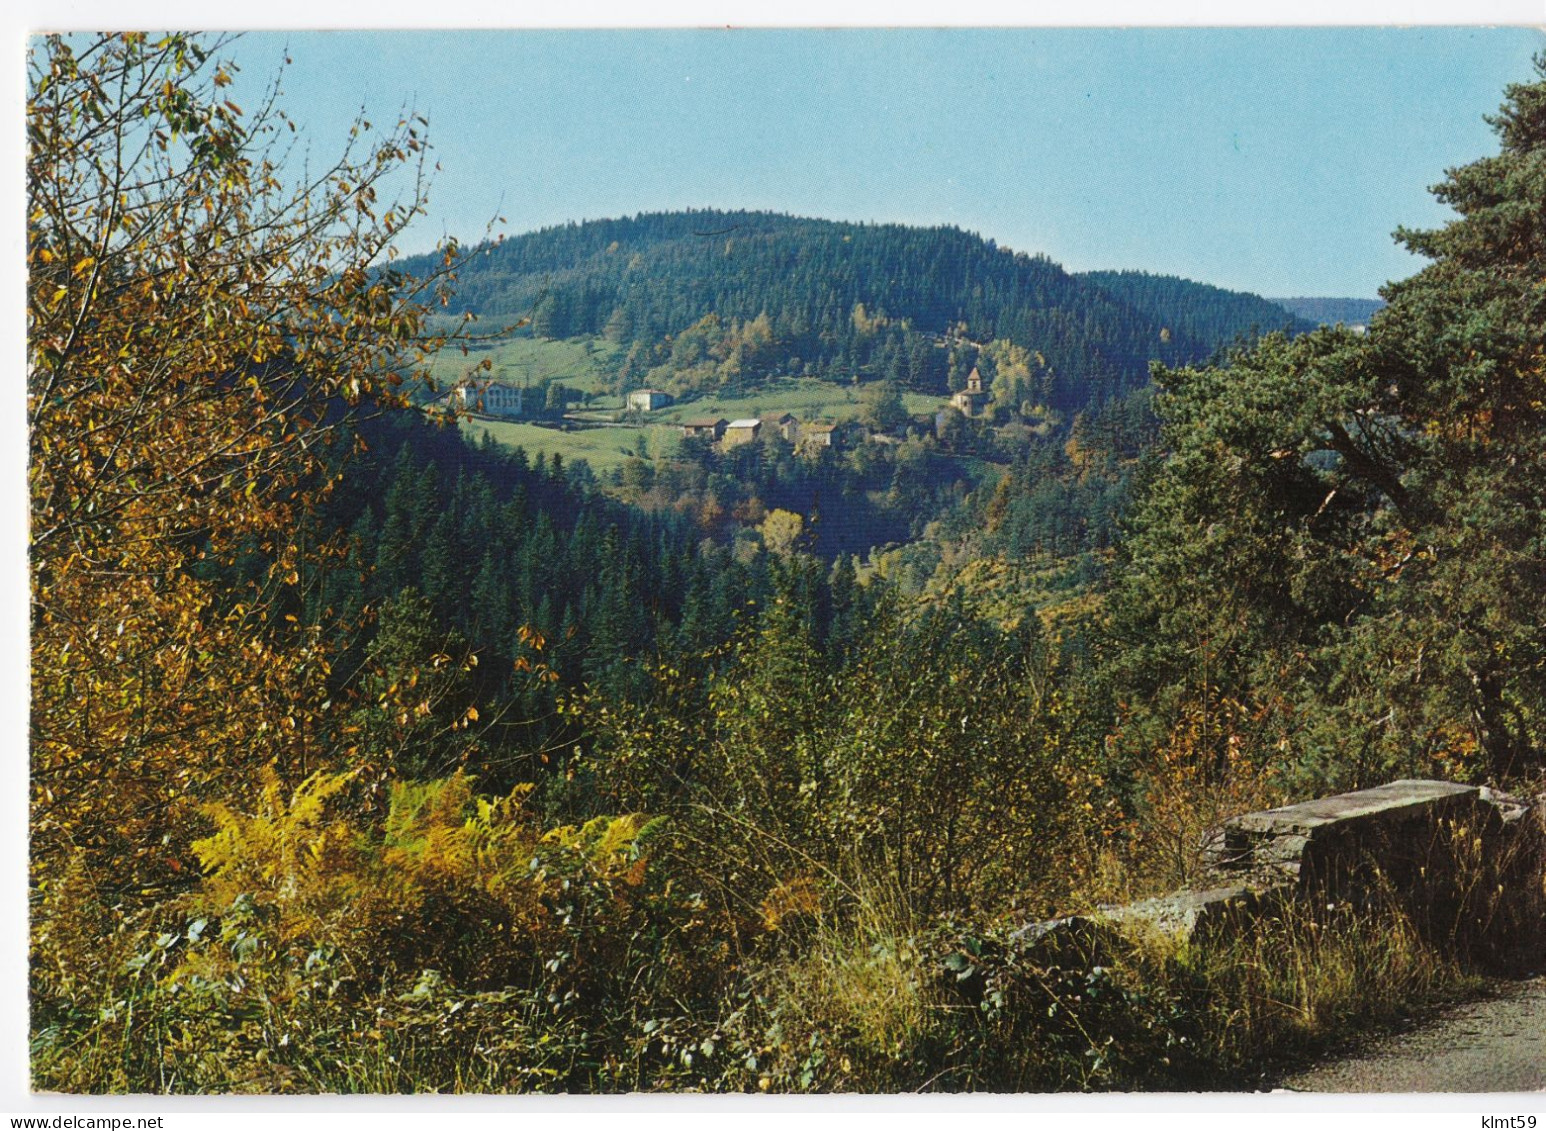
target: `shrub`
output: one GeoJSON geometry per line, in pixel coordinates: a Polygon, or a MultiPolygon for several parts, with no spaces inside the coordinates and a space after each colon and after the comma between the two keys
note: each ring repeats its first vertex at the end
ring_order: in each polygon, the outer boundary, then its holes
{"type": "Polygon", "coordinates": [[[688,995],[703,966],[689,952],[702,905],[650,877],[647,850],[660,828],[631,815],[543,830],[523,808],[523,788],[503,798],[476,798],[466,777],[397,785],[379,826],[330,811],[349,775],[313,774],[286,798],[276,775],[269,773],[255,814],[211,806],[216,832],[195,845],[208,873],[196,891],[133,915],[105,911],[79,872],[38,903],[34,937],[35,1077],[39,1086],[86,1091],[279,1090],[603,1087],[637,1009],[659,995],[688,995]]]}

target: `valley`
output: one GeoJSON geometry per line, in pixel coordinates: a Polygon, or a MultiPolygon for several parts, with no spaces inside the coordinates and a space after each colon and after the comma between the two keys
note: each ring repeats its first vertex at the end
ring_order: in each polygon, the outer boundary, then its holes
{"type": "MultiPolygon", "coordinates": [[[[972,33],[997,51],[965,77],[948,29],[300,34],[326,76],[370,74],[462,107],[442,152],[415,111],[344,124],[338,156],[318,159],[273,86],[253,100],[236,61],[268,40],[173,32],[39,35],[27,45],[28,667],[27,1069],[40,1094],[1172,1092],[1237,1088],[1478,990],[1504,965],[1537,967],[1546,920],[1546,658],[1546,57],[1482,124],[1488,154],[1442,172],[1432,227],[1396,227],[1410,198],[1369,192],[1364,157],[1428,142],[1476,51],[1511,66],[1528,35],[1434,28],[1411,40],[1323,30],[1347,50],[1313,51],[1289,32],[972,33]],[[525,232],[403,244],[444,167],[463,203],[521,194],[525,232]],[[1281,300],[1143,269],[1069,270],[1040,246],[1067,246],[1080,262],[1198,263],[1302,297],[1281,300]],[[681,201],[748,198],[847,201],[834,218],[681,201]],[[1399,254],[1336,269],[1375,223],[1395,228],[1399,254]],[[1284,42],[1329,78],[1272,87],[1284,42]],[[1024,248],[940,218],[983,216],[1034,239],[1024,248]]],[[[1409,1058],[1346,1076],[1354,1088],[1413,1078],[1409,1058]]],[[[1473,1075],[1490,1044],[1445,1068],[1473,1075]]]]}

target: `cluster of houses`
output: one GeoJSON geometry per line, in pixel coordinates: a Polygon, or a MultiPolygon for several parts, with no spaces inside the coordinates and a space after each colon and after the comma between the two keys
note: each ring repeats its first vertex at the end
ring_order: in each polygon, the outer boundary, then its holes
{"type": "MultiPolygon", "coordinates": [[[[731,420],[704,417],[686,420],[679,425],[683,437],[703,437],[726,449],[764,437],[776,435],[803,450],[839,447],[862,441],[868,432],[855,421],[836,423],[803,422],[788,412],[775,416],[731,420]]],[[[495,379],[461,381],[438,402],[456,410],[489,417],[513,419],[527,415],[526,390],[495,379]]],[[[975,366],[967,378],[966,386],[951,397],[951,406],[967,418],[983,416],[992,398],[975,366]]],[[[675,397],[661,390],[648,388],[629,391],[625,399],[626,409],[647,414],[675,404],[675,397]]],[[[931,431],[940,424],[940,417],[915,418],[913,424],[931,431]]]]}
{"type": "Polygon", "coordinates": [[[801,449],[814,449],[836,447],[862,439],[866,430],[856,422],[826,423],[803,423],[792,414],[784,413],[774,416],[728,420],[721,418],[696,418],[685,421],[679,426],[683,436],[707,439],[727,450],[764,437],[777,436],[801,449]]]}
{"type": "MultiPolygon", "coordinates": [[[[685,420],[679,426],[682,436],[707,439],[727,450],[764,437],[777,436],[801,449],[812,449],[840,446],[844,443],[861,439],[864,429],[856,423],[804,423],[788,412],[773,416],[736,419],[702,417],[685,420]]],[[[625,403],[628,411],[653,412],[673,404],[676,398],[661,390],[645,388],[626,393],[625,403]]]]}

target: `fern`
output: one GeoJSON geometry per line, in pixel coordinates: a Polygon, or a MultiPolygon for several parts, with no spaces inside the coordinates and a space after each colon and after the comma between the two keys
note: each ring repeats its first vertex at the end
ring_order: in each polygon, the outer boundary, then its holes
{"type": "Polygon", "coordinates": [[[328,855],[327,842],[335,831],[323,823],[328,802],[346,786],[353,774],[316,772],[298,786],[286,804],[277,774],[269,767],[263,770],[263,785],[257,814],[242,814],[221,803],[205,806],[205,812],[216,824],[216,833],[191,845],[206,873],[205,890],[227,902],[244,892],[267,890],[293,895],[307,884],[307,872],[317,868],[328,855]]]}
{"type": "MultiPolygon", "coordinates": [[[[350,774],[313,774],[286,797],[277,775],[268,770],[254,814],[214,805],[207,810],[217,830],[194,846],[207,875],[193,902],[201,915],[221,916],[238,906],[253,906],[267,916],[265,931],[275,945],[301,955],[323,948],[343,954],[360,973],[451,967],[476,972],[476,980],[526,978],[557,953],[575,955],[582,949],[564,935],[574,923],[631,914],[629,901],[619,894],[642,885],[648,863],[639,843],[646,819],[635,815],[596,818],[582,825],[543,830],[526,807],[529,785],[499,797],[477,796],[467,775],[394,785],[379,825],[333,810],[350,774]],[[576,919],[577,900],[591,909],[576,919]]],[[[219,976],[204,959],[200,977],[219,976]]]]}

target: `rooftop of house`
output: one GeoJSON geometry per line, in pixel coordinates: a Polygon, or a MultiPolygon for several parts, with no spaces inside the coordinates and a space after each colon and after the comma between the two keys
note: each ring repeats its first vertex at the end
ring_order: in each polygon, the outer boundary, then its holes
{"type": "Polygon", "coordinates": [[[730,421],[727,427],[733,429],[752,429],[760,427],[762,422],[757,418],[747,418],[730,421]]]}

